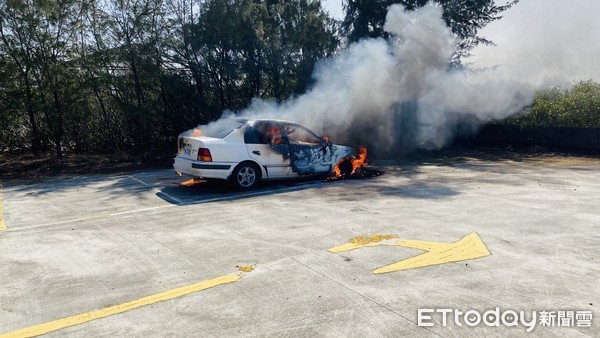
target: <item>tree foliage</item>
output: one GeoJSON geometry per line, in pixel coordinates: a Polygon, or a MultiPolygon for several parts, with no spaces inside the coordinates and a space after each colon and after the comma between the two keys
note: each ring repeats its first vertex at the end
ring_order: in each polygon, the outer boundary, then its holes
{"type": "MultiPolygon", "coordinates": [[[[478,35],[479,30],[489,23],[501,18],[500,14],[517,3],[520,0],[511,0],[503,5],[497,5],[495,0],[435,0],[444,10],[443,17],[455,36],[461,40],[455,60],[467,54],[475,46],[481,43],[488,44],[492,42],[478,35]]],[[[354,42],[364,38],[389,37],[383,28],[385,23],[388,8],[394,4],[402,4],[408,10],[414,10],[427,4],[431,0],[343,0],[346,13],[342,26],[347,35],[350,42],[354,42]]]]}
{"type": "Polygon", "coordinates": [[[27,148],[35,152],[53,149],[60,158],[64,149],[79,151],[149,150],[172,146],[178,134],[194,125],[217,119],[224,110],[238,110],[248,105],[253,97],[283,99],[305,90],[310,84],[312,71],[316,61],[331,55],[338,47],[334,21],[325,14],[318,0],[90,0],[85,2],[73,0],[0,0],[0,151],[27,148]]]}
{"type": "MultiPolygon", "coordinates": [[[[337,21],[327,16],[317,0],[0,0],[0,151],[30,149],[35,153],[51,150],[60,158],[65,150],[77,152],[111,152],[124,150],[143,151],[172,148],[177,135],[190,127],[217,119],[226,110],[241,110],[257,97],[281,101],[303,92],[311,85],[313,69],[318,60],[332,56],[339,50],[341,30],[337,21]]],[[[445,8],[444,17],[456,35],[462,38],[464,51],[478,43],[490,43],[477,35],[478,30],[517,1],[497,7],[492,0],[436,0],[445,8]]],[[[347,0],[344,26],[351,42],[363,37],[386,36],[382,29],[388,6],[396,1],[347,0]]],[[[424,5],[426,0],[397,1],[411,10],[424,5]]]]}

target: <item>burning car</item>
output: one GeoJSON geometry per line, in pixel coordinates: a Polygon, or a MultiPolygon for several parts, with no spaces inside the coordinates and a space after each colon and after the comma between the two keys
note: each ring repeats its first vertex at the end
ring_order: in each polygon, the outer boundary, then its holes
{"type": "MultiPolygon", "coordinates": [[[[244,190],[253,188],[262,180],[284,179],[309,175],[327,175],[336,176],[340,175],[339,164],[347,162],[356,165],[351,161],[362,158],[362,153],[354,159],[354,149],[346,146],[331,144],[327,137],[320,137],[315,133],[302,125],[288,121],[255,119],[256,120],[231,120],[201,129],[194,129],[179,136],[178,143],[178,153],[174,161],[174,168],[176,172],[199,178],[227,180],[236,188],[244,190]]],[[[366,158],[366,151],[362,163],[366,158]]]]}

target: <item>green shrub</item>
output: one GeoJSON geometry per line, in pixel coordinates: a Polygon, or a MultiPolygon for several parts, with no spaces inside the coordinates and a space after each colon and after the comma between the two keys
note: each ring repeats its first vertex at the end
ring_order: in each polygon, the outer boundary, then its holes
{"type": "Polygon", "coordinates": [[[503,122],[518,125],[525,127],[589,127],[600,128],[600,84],[590,80],[579,82],[569,89],[565,90],[557,88],[544,89],[537,92],[532,105],[523,115],[509,118],[503,122]]]}

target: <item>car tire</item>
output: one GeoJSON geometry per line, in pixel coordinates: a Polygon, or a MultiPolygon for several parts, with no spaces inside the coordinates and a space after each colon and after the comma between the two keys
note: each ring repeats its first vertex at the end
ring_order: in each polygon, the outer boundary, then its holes
{"type": "Polygon", "coordinates": [[[243,162],[237,166],[234,170],[230,179],[230,183],[231,183],[233,187],[239,190],[250,190],[254,188],[258,185],[262,178],[262,174],[259,166],[254,163],[250,162],[243,162]]]}

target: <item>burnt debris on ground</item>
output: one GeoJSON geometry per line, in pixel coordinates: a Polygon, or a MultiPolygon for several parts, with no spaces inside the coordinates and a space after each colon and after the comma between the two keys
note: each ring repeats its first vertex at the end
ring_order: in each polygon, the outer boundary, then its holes
{"type": "Polygon", "coordinates": [[[339,169],[339,175],[334,174],[328,177],[327,177],[326,181],[335,181],[345,179],[356,179],[379,176],[383,174],[383,172],[377,169],[365,166],[362,166],[356,169],[353,167],[352,162],[348,159],[343,159],[337,166],[339,169]]]}

